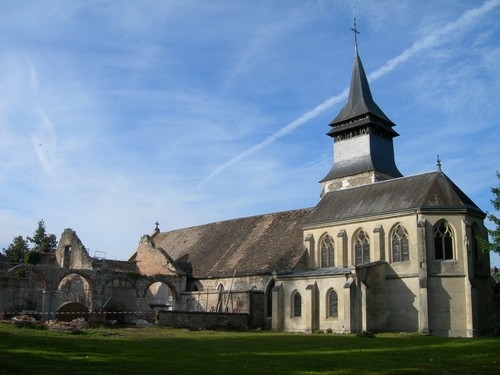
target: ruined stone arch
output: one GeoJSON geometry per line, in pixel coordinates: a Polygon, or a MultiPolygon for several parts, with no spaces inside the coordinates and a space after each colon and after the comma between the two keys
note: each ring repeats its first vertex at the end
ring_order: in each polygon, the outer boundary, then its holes
{"type": "Polygon", "coordinates": [[[103,286],[101,303],[101,307],[106,310],[123,311],[129,311],[135,309],[138,296],[138,292],[135,283],[128,278],[120,275],[109,278],[103,286]]]}
{"type": "Polygon", "coordinates": [[[87,307],[91,307],[93,297],[95,294],[94,285],[92,279],[81,273],[75,271],[66,273],[59,279],[57,287],[56,304],[56,309],[68,302],[77,302],[87,307]]]}
{"type": "Polygon", "coordinates": [[[29,264],[20,264],[10,268],[7,272],[6,277],[3,281],[5,286],[3,293],[4,307],[5,311],[29,310],[38,311],[42,311],[43,307],[43,293],[49,289],[49,281],[46,276],[36,266],[29,264]]]}
{"type": "Polygon", "coordinates": [[[166,283],[165,280],[158,280],[149,284],[145,294],[148,306],[152,308],[172,308],[174,301],[175,293],[172,292],[171,286],[166,283]]]}
{"type": "Polygon", "coordinates": [[[177,300],[179,297],[179,292],[176,287],[175,280],[173,280],[168,276],[159,275],[151,277],[147,277],[139,279],[137,283],[137,287],[140,298],[146,298],[148,290],[152,284],[159,282],[165,284],[169,289],[173,300],[177,300]]]}
{"type": "Polygon", "coordinates": [[[32,275],[28,275],[31,273],[35,278],[37,283],[42,287],[44,291],[48,290],[49,283],[44,273],[40,271],[34,266],[30,264],[18,264],[7,271],[7,276],[18,277],[26,277],[28,278],[32,275]]]}

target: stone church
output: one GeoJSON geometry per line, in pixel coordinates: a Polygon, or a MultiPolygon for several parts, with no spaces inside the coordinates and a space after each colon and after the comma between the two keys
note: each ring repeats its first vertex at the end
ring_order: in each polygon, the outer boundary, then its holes
{"type": "Polygon", "coordinates": [[[489,255],[479,251],[477,237],[487,238],[484,223],[485,213],[444,174],[438,161],[437,170],[413,176],[403,177],[395,163],[393,140],[398,134],[394,129],[395,125],[375,103],[356,47],[349,96],[346,104],[330,124],[329,136],[333,138],[334,148],[333,166],[321,181],[322,191],[320,201],[314,208],[275,213],[231,220],[166,232],[155,231],[152,235],[143,237],[133,259],[141,273],[179,272],[187,275],[186,289],[177,295],[179,306],[188,310],[211,311],[249,311],[252,291],[263,293],[261,311],[272,329],[287,331],[325,331],[332,332],[391,331],[422,332],[441,335],[471,337],[491,330],[493,326],[493,293],[489,270],[489,255]],[[156,267],[152,267],[149,260],[154,258],[156,267]]]}
{"type": "MultiPolygon", "coordinates": [[[[71,273],[83,278],[88,292],[82,303],[89,310],[110,308],[134,311],[156,310],[159,323],[180,326],[193,326],[193,318],[200,327],[208,327],[207,316],[215,316],[219,323],[233,315],[249,317],[249,326],[292,332],[325,332],[348,333],[366,331],[396,331],[429,333],[437,335],[470,337],[493,331],[494,326],[493,289],[490,273],[489,255],[480,251],[477,238],[486,238],[485,213],[442,172],[439,160],[435,171],[412,176],[402,176],[395,163],[393,139],[399,135],[394,129],[395,125],[375,103],[356,47],[348,101],[332,122],[328,134],[333,140],[333,166],[321,181],[321,197],[316,207],[235,219],[182,229],[162,232],[157,225],[152,234],[142,236],[136,252],[124,262],[91,259],[75,233],[68,229],[63,233],[54,260],[56,266],[64,270],[51,283],[46,280],[39,284],[44,288],[43,310],[52,311],[75,298],[70,293],[56,301],[50,299],[50,289],[59,291],[64,284],[68,291],[73,281],[60,282],[71,273]]],[[[43,270],[43,265],[38,268],[38,275],[59,274],[43,270]]]]}

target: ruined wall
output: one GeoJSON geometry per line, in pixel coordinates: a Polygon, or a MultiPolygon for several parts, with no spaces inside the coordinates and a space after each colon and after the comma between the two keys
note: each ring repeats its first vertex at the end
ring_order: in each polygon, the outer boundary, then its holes
{"type": "Polygon", "coordinates": [[[68,228],[63,231],[61,236],[55,253],[56,257],[56,261],[59,266],[64,268],[81,269],[92,269],[92,259],[74,230],[68,228]]]}
{"type": "Polygon", "coordinates": [[[174,267],[166,252],[160,248],[156,247],[150,236],[144,235],[141,239],[134,259],[139,272],[144,275],[170,275],[175,273],[174,267]]]}
{"type": "Polygon", "coordinates": [[[221,313],[199,312],[164,311],[159,311],[157,315],[157,324],[177,328],[182,328],[195,329],[199,330],[204,329],[219,330],[217,329],[232,330],[246,330],[251,327],[249,314],[235,314],[221,313]]]}

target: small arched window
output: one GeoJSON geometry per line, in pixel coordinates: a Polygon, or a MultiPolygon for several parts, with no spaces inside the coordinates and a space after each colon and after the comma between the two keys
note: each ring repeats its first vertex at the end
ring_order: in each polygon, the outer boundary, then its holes
{"type": "Polygon", "coordinates": [[[363,230],[360,230],[357,234],[354,240],[355,262],[356,265],[365,264],[370,262],[370,247],[369,238],[363,230]]]}
{"type": "Polygon", "coordinates": [[[301,296],[299,292],[297,291],[295,291],[293,295],[293,317],[301,317],[301,304],[302,306],[301,296]]]}
{"type": "Polygon", "coordinates": [[[338,296],[335,290],[331,289],[328,293],[328,299],[327,297],[328,303],[328,317],[337,317],[338,315],[338,296]]]}
{"type": "Polygon", "coordinates": [[[409,261],[409,247],[408,234],[406,230],[402,225],[398,225],[394,230],[392,236],[392,262],[398,262],[409,261]]]}
{"type": "Polygon", "coordinates": [[[441,220],[435,225],[434,230],[434,240],[435,260],[444,260],[453,259],[454,249],[453,236],[453,232],[451,228],[446,220],[441,220]]]}
{"type": "Polygon", "coordinates": [[[321,268],[334,267],[334,246],[333,239],[328,235],[326,235],[322,238],[320,246],[321,256],[321,268]]]}

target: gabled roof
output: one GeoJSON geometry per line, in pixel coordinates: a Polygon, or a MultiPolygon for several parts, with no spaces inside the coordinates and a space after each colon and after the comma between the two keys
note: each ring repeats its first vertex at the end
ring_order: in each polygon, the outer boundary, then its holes
{"type": "Polygon", "coordinates": [[[388,123],[388,125],[393,126],[394,124],[383,112],[373,100],[371,92],[365,72],[359,55],[356,48],[354,64],[352,74],[348,101],[341,111],[337,116],[330,124],[332,126],[357,117],[370,113],[374,115],[388,123]]]}
{"type": "Polygon", "coordinates": [[[339,221],[373,216],[414,210],[433,211],[468,211],[483,217],[486,216],[471,199],[463,192],[442,172],[438,171],[413,176],[397,178],[362,186],[329,192],[321,200],[304,222],[304,227],[339,221]]]}
{"type": "Polygon", "coordinates": [[[292,272],[301,263],[304,251],[301,226],[300,225],[312,209],[297,210],[268,214],[217,222],[199,226],[159,233],[153,239],[156,246],[164,249],[175,262],[176,266],[196,278],[221,277],[231,277],[235,272],[237,276],[246,275],[269,274],[275,271],[279,273],[292,272]]]}

